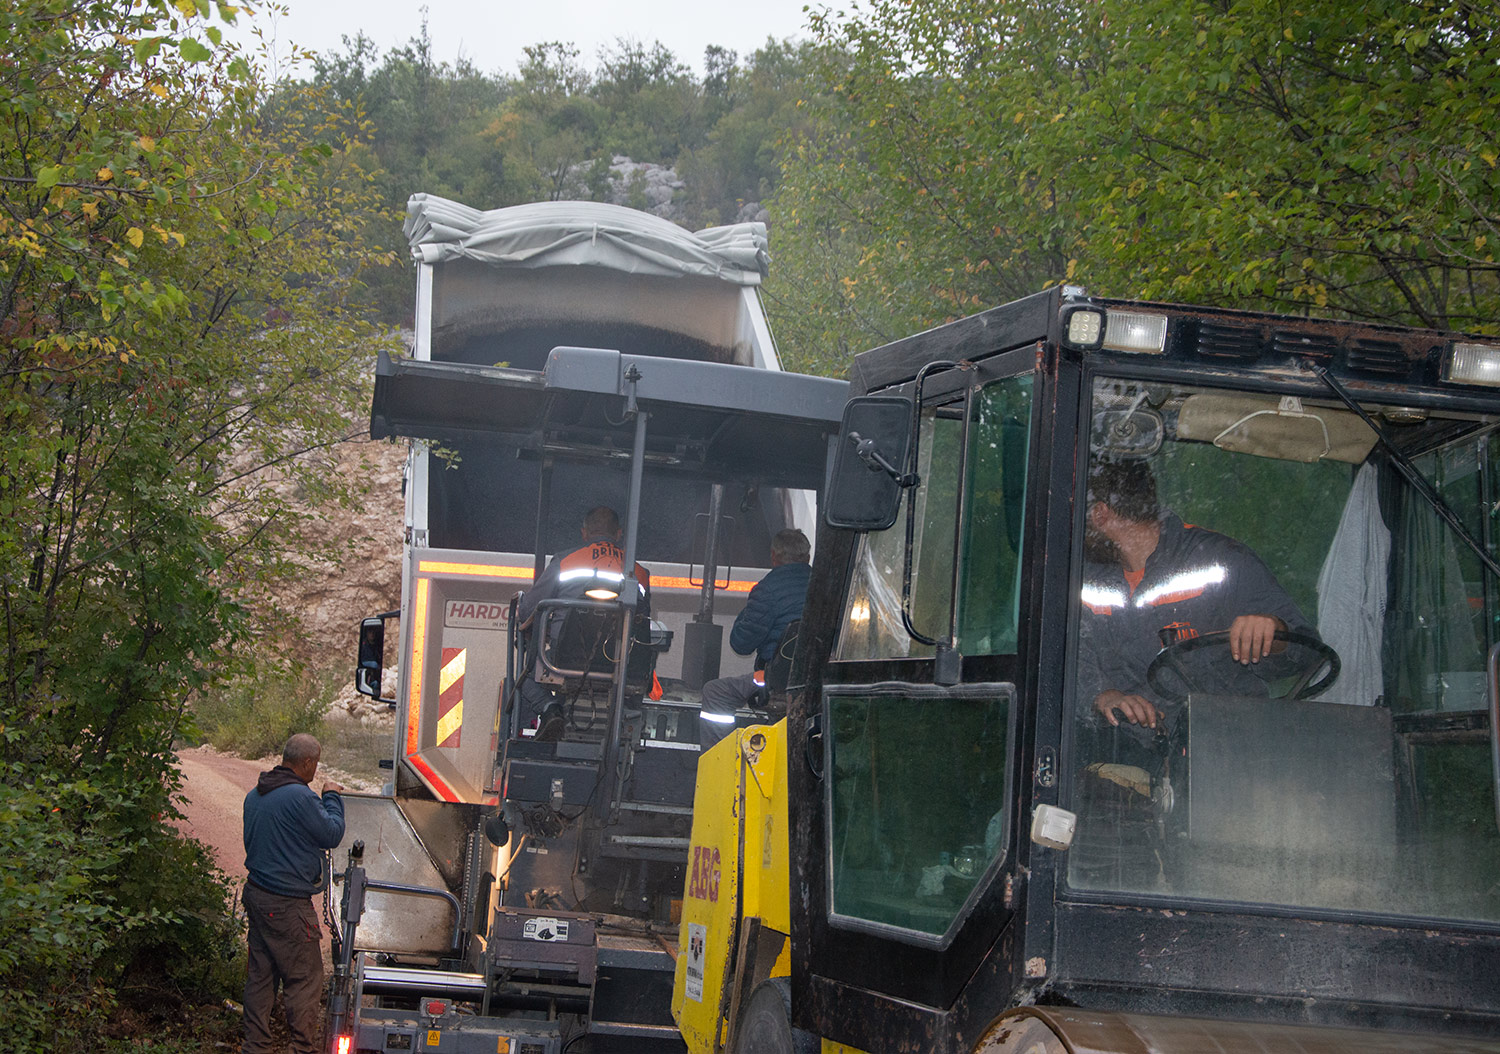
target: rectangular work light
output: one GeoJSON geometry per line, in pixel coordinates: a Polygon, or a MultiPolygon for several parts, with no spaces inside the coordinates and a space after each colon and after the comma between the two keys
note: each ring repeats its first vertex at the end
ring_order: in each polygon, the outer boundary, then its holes
{"type": "Polygon", "coordinates": [[[1141,312],[1110,309],[1107,314],[1106,326],[1102,347],[1107,350],[1148,354],[1160,354],[1164,352],[1168,320],[1166,316],[1141,312]]]}
{"type": "Polygon", "coordinates": [[[1459,383],[1500,387],[1500,347],[1475,343],[1455,342],[1449,350],[1444,379],[1459,383]]]}

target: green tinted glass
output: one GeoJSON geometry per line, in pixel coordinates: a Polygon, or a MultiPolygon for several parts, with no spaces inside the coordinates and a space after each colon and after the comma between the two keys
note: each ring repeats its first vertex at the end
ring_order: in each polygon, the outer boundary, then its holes
{"type": "MultiPolygon", "coordinates": [[[[1500,922],[1500,866],[1485,666],[1486,645],[1494,636],[1496,584],[1433,506],[1397,471],[1362,419],[1335,403],[1195,386],[1095,380],[1084,554],[1075,648],[1071,799],[1079,824],[1068,858],[1068,883],[1079,890],[1500,922]],[[1298,635],[1250,664],[1235,664],[1223,632],[1269,614],[1298,635]],[[1120,453],[1106,425],[1131,415],[1160,438],[1149,450],[1120,453]],[[1337,678],[1319,682],[1329,651],[1340,659],[1337,678]],[[1156,718],[1155,729],[1135,721],[1143,710],[1156,718]]],[[[1475,534],[1487,541],[1497,492],[1494,418],[1367,403],[1363,409],[1404,449],[1422,451],[1416,465],[1475,534]]]]}
{"type": "Polygon", "coordinates": [[[969,474],[966,489],[967,516],[964,538],[959,651],[973,655],[1015,654],[1017,646],[1023,529],[1030,432],[1032,378],[1027,374],[983,388],[976,399],[970,439],[969,474]]]}
{"type": "MultiPolygon", "coordinates": [[[[1016,649],[1022,540],[1033,379],[1025,375],[994,382],[975,394],[970,404],[968,476],[962,483],[964,523],[958,627],[958,650],[967,655],[1014,654],[1016,649]]],[[[918,475],[922,481],[916,493],[909,608],[914,628],[933,639],[948,636],[959,501],[964,402],[924,406],[919,437],[918,475]]],[[[905,500],[891,529],[865,534],[859,546],[835,658],[846,660],[931,656],[932,648],[910,638],[902,621],[902,606],[906,532],[905,500]]]]}
{"type": "Polygon", "coordinates": [[[833,915],[937,935],[945,933],[992,862],[1004,853],[1008,834],[1008,752],[1012,686],[990,684],[944,690],[907,686],[886,693],[875,688],[860,694],[828,693],[830,756],[828,764],[831,902],[833,915]]]}

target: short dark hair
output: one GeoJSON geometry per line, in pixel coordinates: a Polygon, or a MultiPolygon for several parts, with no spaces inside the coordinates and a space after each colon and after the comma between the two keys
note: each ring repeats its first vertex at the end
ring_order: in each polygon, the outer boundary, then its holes
{"type": "Polygon", "coordinates": [[[1100,501],[1120,516],[1133,522],[1153,522],[1160,518],[1160,508],[1155,480],[1148,463],[1139,459],[1109,459],[1099,458],[1091,463],[1089,472],[1087,502],[1090,507],[1100,501]]]}
{"type": "Polygon", "coordinates": [[[811,546],[805,534],[800,529],[790,528],[779,531],[774,537],[771,548],[773,556],[782,563],[806,563],[810,562],[811,546]]]}
{"type": "Polygon", "coordinates": [[[602,505],[593,508],[584,517],[583,526],[586,533],[591,537],[615,537],[622,531],[618,515],[612,507],[602,505]]]}

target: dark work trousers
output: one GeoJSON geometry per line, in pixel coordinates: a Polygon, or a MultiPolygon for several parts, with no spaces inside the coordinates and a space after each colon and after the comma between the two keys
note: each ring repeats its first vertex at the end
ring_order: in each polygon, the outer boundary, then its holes
{"type": "Polygon", "coordinates": [[[705,752],[724,738],[735,729],[735,711],[750,704],[761,686],[757,681],[755,674],[745,674],[710,680],[703,685],[701,695],[699,750],[705,752]]]}
{"type": "Polygon", "coordinates": [[[323,984],[320,926],[310,898],[281,896],[247,883],[241,896],[248,920],[248,969],[244,997],[243,1054],[269,1054],[276,1049],[272,1043],[271,1018],[276,989],[280,983],[294,1054],[320,1054],[322,1027],[320,1001],[323,984]]]}

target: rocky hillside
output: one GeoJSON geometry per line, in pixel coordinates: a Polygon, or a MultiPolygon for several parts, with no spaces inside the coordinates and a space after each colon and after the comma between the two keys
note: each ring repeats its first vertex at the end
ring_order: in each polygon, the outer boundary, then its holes
{"type": "Polygon", "coordinates": [[[347,708],[360,698],[351,687],[360,619],[397,608],[400,600],[403,515],[402,472],[408,445],[365,439],[344,442],[336,451],[337,470],[346,478],[360,478],[366,485],[365,497],[348,508],[329,506],[318,513],[322,535],[336,540],[338,563],[309,562],[304,574],[280,588],[273,598],[276,608],[295,614],[300,624],[294,646],[300,657],[317,670],[348,671],[348,686],[339,699],[347,708]]]}
{"type": "MultiPolygon", "coordinates": [[[[679,176],[676,168],[649,162],[637,162],[625,155],[616,155],[611,158],[604,199],[610,203],[641,210],[690,228],[687,210],[682,199],[687,184],[679,176]]],[[[588,162],[571,167],[567,192],[582,198],[589,198],[588,177],[594,163],[588,162]]],[[[769,222],[769,212],[758,200],[741,203],[731,222],[769,222]]]]}

